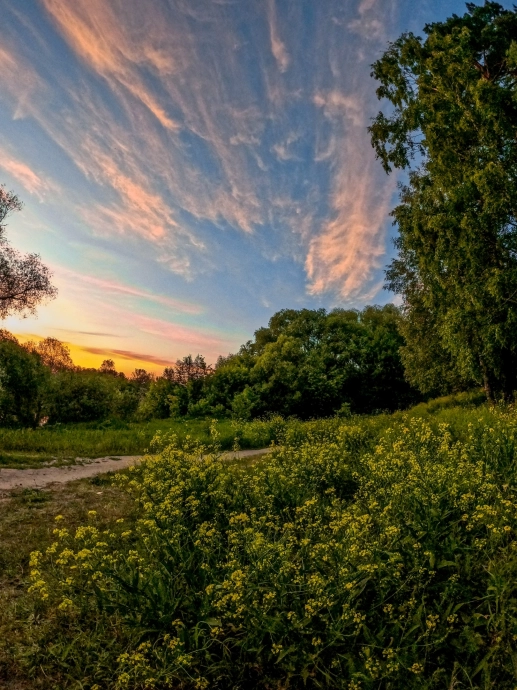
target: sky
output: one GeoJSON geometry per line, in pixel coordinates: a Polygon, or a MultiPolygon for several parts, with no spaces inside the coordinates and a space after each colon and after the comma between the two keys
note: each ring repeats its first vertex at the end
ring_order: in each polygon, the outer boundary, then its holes
{"type": "Polygon", "coordinates": [[[184,355],[202,353],[208,362],[237,349],[280,308],[359,308],[394,300],[383,288],[384,268],[393,255],[391,211],[397,200],[396,175],[386,176],[373,153],[366,128],[383,104],[377,101],[370,65],[402,31],[422,32],[423,25],[465,11],[464,3],[453,0],[21,0],[0,0],[0,180],[25,203],[22,211],[9,217],[7,235],[13,246],[24,252],[37,252],[53,272],[58,298],[39,308],[37,318],[9,318],[1,325],[25,340],[51,336],[69,344],[75,363],[96,368],[108,357],[126,374],[138,366],[157,372],[184,355]]]}

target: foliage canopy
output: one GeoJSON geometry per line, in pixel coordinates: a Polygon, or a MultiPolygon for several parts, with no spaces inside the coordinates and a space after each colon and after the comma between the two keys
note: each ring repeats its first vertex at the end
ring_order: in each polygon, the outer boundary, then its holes
{"type": "Polygon", "coordinates": [[[445,376],[462,384],[483,380],[488,397],[509,397],[517,385],[517,149],[515,134],[517,127],[517,10],[506,10],[493,1],[480,6],[467,4],[467,14],[425,26],[425,40],[408,32],[391,44],[385,53],[373,66],[373,75],[380,83],[376,94],[390,103],[388,115],[380,111],[370,128],[374,150],[388,173],[394,168],[407,169],[410,177],[401,190],[400,203],[392,213],[400,233],[396,242],[398,256],[387,270],[387,287],[403,296],[407,325],[404,331],[407,340],[404,358],[410,380],[427,393],[437,387],[445,376]],[[431,369],[426,365],[433,350],[440,354],[431,369]]]}

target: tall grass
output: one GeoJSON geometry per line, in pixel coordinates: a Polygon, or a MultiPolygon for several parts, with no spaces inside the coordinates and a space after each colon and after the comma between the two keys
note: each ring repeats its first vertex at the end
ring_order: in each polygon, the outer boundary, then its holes
{"type": "Polygon", "coordinates": [[[295,688],[386,689],[482,688],[513,689],[517,684],[517,532],[516,469],[517,415],[514,410],[442,408],[431,413],[317,422],[302,426],[277,420],[279,445],[265,462],[247,471],[224,463],[216,447],[208,448],[193,442],[172,443],[117,480],[135,502],[138,518],[132,527],[120,522],[109,529],[99,528],[93,513],[88,524],[71,531],[58,519],[55,543],[44,553],[33,553],[32,590],[43,610],[54,609],[55,619],[31,653],[33,666],[69,679],[70,688],[295,688]]]}
{"type": "MultiPolygon", "coordinates": [[[[211,442],[210,430],[211,420],[155,420],[145,423],[123,423],[110,421],[97,424],[58,425],[34,429],[10,429],[0,428],[0,466],[27,465],[37,465],[39,461],[47,461],[52,458],[91,458],[112,455],[141,455],[149,449],[152,440],[159,432],[165,435],[175,435],[179,442],[184,442],[188,438],[204,444],[211,442]]],[[[249,423],[242,423],[226,420],[218,421],[218,429],[221,449],[228,450],[234,447],[236,437],[241,448],[256,448],[267,447],[273,441],[277,441],[287,423],[276,415],[268,419],[249,423]]]]}
{"type": "MultiPolygon", "coordinates": [[[[166,419],[140,423],[128,423],[112,420],[96,423],[88,423],[69,425],[56,425],[34,429],[10,429],[0,428],[0,466],[36,464],[54,458],[99,457],[109,455],[140,455],[147,451],[156,433],[174,434],[181,443],[188,437],[204,444],[211,443],[210,429],[212,419],[166,419]]],[[[236,439],[242,449],[268,447],[271,442],[279,443],[288,432],[290,443],[297,438],[304,439],[307,432],[316,433],[317,429],[326,429],[344,423],[337,418],[304,423],[294,420],[285,420],[276,414],[266,418],[249,422],[242,422],[225,419],[218,421],[219,445],[226,451],[233,447],[236,439]]],[[[457,425],[465,422],[465,410],[474,408],[483,398],[477,393],[469,393],[439,399],[416,407],[409,412],[410,416],[417,416],[437,421],[444,415],[450,420],[455,413],[458,417],[457,425]]],[[[348,423],[361,424],[375,435],[403,413],[394,416],[385,415],[354,417],[348,423]]]]}

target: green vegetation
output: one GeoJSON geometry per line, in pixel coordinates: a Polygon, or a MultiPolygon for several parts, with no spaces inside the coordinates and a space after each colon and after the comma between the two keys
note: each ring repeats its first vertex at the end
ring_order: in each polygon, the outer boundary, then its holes
{"type": "Polygon", "coordinates": [[[37,433],[4,433],[0,446],[4,450],[52,453],[77,455],[139,453],[146,447],[157,427],[152,420],[209,418],[249,420],[275,414],[306,419],[338,414],[363,413],[404,408],[420,399],[419,395],[405,380],[399,351],[404,341],[399,333],[401,315],[396,307],[389,305],[384,307],[366,307],[363,311],[336,309],[328,313],[324,310],[282,310],[270,319],[269,326],[256,331],[254,340],[243,345],[238,353],[219,359],[214,369],[199,355],[194,358],[188,355],[157,377],[139,368],[129,377],[115,371],[112,361],[106,360],[98,370],[75,368],[67,347],[54,338],[48,338],[36,345],[31,342],[20,345],[14,336],[6,331],[0,331],[0,425],[6,429],[35,429],[37,433]],[[69,425],[102,422],[111,420],[110,433],[93,435],[82,425],[75,431],[69,425]],[[48,435],[37,428],[42,425],[53,429],[48,435]],[[111,433],[112,426],[119,427],[116,439],[111,433]],[[150,421],[151,425],[136,427],[136,423],[150,421]],[[57,424],[67,427],[58,431],[57,424]]]}
{"type": "Polygon", "coordinates": [[[424,27],[425,39],[404,33],[373,66],[373,76],[379,81],[378,96],[389,101],[391,109],[388,115],[380,113],[370,128],[373,145],[387,172],[393,167],[409,170],[409,181],[401,190],[400,203],[392,213],[399,232],[396,242],[398,255],[387,271],[388,287],[404,297],[404,317],[401,330],[405,340],[403,359],[408,379],[427,395],[482,382],[489,399],[512,398],[517,385],[517,251],[516,239],[517,217],[517,149],[514,136],[517,126],[517,10],[506,10],[496,2],[485,2],[482,7],[467,2],[468,13],[424,27]]]}
{"type": "Polygon", "coordinates": [[[254,339],[242,346],[239,353],[220,360],[213,375],[207,378],[198,406],[204,405],[208,409],[230,411],[237,417],[250,418],[269,412],[276,412],[286,416],[293,415],[305,419],[332,415],[344,407],[354,413],[370,413],[376,410],[393,410],[408,406],[420,398],[405,380],[399,351],[403,341],[399,333],[400,311],[392,305],[382,307],[366,307],[363,311],[336,309],[328,313],[324,310],[283,310],[272,316],[268,327],[257,330],[254,339]]]}
{"type": "MultiPolygon", "coordinates": [[[[180,418],[181,419],[151,420],[147,422],[126,422],[110,419],[98,422],[64,425],[59,424],[35,428],[0,428],[0,467],[36,467],[44,463],[62,464],[80,458],[94,458],[112,455],[141,455],[148,451],[157,433],[167,436],[174,435],[181,444],[189,437],[191,441],[208,445],[212,440],[210,433],[212,421],[208,419],[180,418]]],[[[217,425],[219,444],[222,450],[232,450],[236,441],[241,449],[262,448],[268,447],[272,442],[280,442],[287,427],[303,436],[310,429],[318,422],[302,422],[294,419],[286,420],[278,415],[269,415],[262,418],[248,421],[236,419],[220,419],[217,425]]],[[[434,419],[438,410],[463,405],[468,406],[481,403],[484,399],[483,392],[473,391],[423,403],[411,409],[407,414],[421,416],[429,415],[431,410],[434,419]]],[[[368,424],[376,427],[384,424],[389,415],[380,414],[371,418],[368,424]]],[[[340,424],[341,417],[337,416],[333,423],[340,424]]]]}
{"type": "Polygon", "coordinates": [[[346,690],[515,690],[517,683],[517,411],[511,402],[517,388],[516,144],[517,13],[487,1],[482,8],[467,4],[468,14],[425,27],[426,40],[404,34],[373,66],[380,94],[394,106],[389,118],[381,112],[370,128],[373,144],[387,171],[393,166],[410,170],[395,216],[398,256],[387,271],[388,286],[403,295],[403,307],[367,307],[362,310],[281,310],[237,352],[208,367],[202,356],[183,358],[157,378],[139,369],[130,378],[116,372],[109,359],[97,371],[75,368],[64,345],[53,339],[21,346],[9,332],[0,332],[0,463],[31,464],[39,458],[141,453],[148,446],[154,454],[111,481],[102,477],[55,494],[25,490],[0,507],[0,533],[9,547],[0,557],[4,604],[0,609],[0,677],[22,687],[133,690],[176,688],[332,688],[346,690]],[[220,451],[234,446],[259,447],[273,444],[273,452],[251,463],[227,462],[220,451]],[[450,394],[425,403],[420,395],[450,394]]]}
{"type": "Polygon", "coordinates": [[[100,524],[110,525],[122,516],[128,522],[131,518],[132,503],[125,493],[112,486],[106,477],[97,477],[91,481],[83,480],[56,487],[52,492],[29,489],[13,493],[9,500],[0,500],[0,687],[4,690],[26,690],[45,687],[52,690],[63,687],[60,683],[46,678],[44,670],[38,669],[32,674],[26,674],[24,658],[33,643],[37,645],[40,634],[52,622],[52,615],[43,615],[27,595],[27,579],[29,575],[29,555],[31,551],[52,542],[55,525],[54,515],[63,514],[71,526],[77,527],[87,520],[88,510],[96,510],[100,524]]]}
{"type": "MultiPolygon", "coordinates": [[[[87,424],[61,425],[31,429],[0,429],[0,467],[35,467],[43,462],[72,460],[78,457],[93,458],[115,455],[142,455],[148,450],[157,433],[174,436],[182,443],[188,438],[195,443],[211,443],[210,420],[191,419],[187,420],[154,420],[144,423],[125,423],[115,420],[87,424]]],[[[267,418],[246,422],[235,420],[220,420],[218,430],[221,449],[228,450],[233,449],[236,439],[241,449],[262,448],[279,439],[287,423],[279,416],[272,415],[267,418]]],[[[290,425],[301,427],[301,423],[294,422],[290,425]]]]}
{"type": "MultiPolygon", "coordinates": [[[[517,616],[515,601],[517,505],[514,496],[517,438],[517,415],[512,408],[474,407],[470,399],[444,399],[404,414],[284,423],[281,442],[272,455],[247,468],[222,462],[216,448],[207,449],[192,443],[166,445],[158,456],[117,478],[114,487],[98,485],[116,504],[96,503],[87,521],[58,506],[53,536],[48,507],[56,498],[17,497],[17,508],[24,516],[43,515],[32,561],[32,593],[22,594],[4,610],[4,666],[13,678],[38,677],[37,687],[130,688],[279,687],[382,688],[514,688],[517,682],[514,663],[517,616]],[[16,646],[15,660],[7,661],[16,646]]],[[[22,554],[24,579],[27,575],[27,548],[22,554]]],[[[15,520],[12,506],[3,515],[15,520]]]]}

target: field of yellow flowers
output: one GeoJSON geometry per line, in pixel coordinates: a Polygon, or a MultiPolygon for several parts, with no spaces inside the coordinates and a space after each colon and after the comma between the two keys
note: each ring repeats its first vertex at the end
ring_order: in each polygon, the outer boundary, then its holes
{"type": "Polygon", "coordinates": [[[161,453],[115,479],[137,506],[137,518],[128,524],[122,518],[107,529],[100,527],[94,510],[87,523],[73,530],[57,515],[54,544],[31,557],[32,593],[42,611],[52,606],[54,623],[31,652],[33,666],[61,674],[64,687],[91,689],[198,688],[330,688],[356,690],[456,688],[512,690],[517,687],[517,500],[516,492],[517,414],[512,408],[454,412],[450,422],[413,415],[397,416],[381,425],[359,419],[312,422],[299,434],[299,426],[286,424],[283,438],[267,459],[251,469],[228,464],[214,447],[163,440],[161,453]]]}

